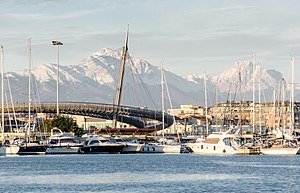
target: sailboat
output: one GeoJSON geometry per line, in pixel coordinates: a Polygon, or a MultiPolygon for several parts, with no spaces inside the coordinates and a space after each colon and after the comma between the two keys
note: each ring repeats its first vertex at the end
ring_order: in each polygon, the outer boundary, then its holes
{"type": "Polygon", "coordinates": [[[4,129],[5,128],[4,125],[5,121],[4,112],[4,58],[4,53],[3,46],[1,46],[1,76],[2,94],[2,101],[1,99],[2,105],[1,107],[2,111],[1,113],[2,115],[1,127],[2,131],[2,144],[0,147],[0,156],[4,156],[16,154],[19,150],[19,148],[17,145],[11,144],[8,140],[8,143],[6,143],[4,129]]]}
{"type": "Polygon", "coordinates": [[[162,136],[161,143],[150,143],[146,144],[141,148],[141,152],[144,153],[177,153],[179,154],[181,150],[181,145],[175,142],[173,143],[166,143],[165,135],[164,134],[165,130],[164,113],[164,77],[163,63],[161,63],[161,83],[162,101],[162,136]]]}
{"type": "MultiPolygon", "coordinates": [[[[293,143],[294,137],[295,136],[290,135],[286,135],[282,134],[282,139],[278,139],[274,140],[274,144],[270,147],[262,147],[261,149],[261,153],[265,155],[293,155],[300,154],[300,146],[293,143]],[[292,137],[287,137],[290,136],[292,137]]],[[[294,122],[295,121],[294,114],[294,90],[295,86],[294,79],[294,63],[295,59],[293,55],[291,59],[292,75],[292,79],[291,86],[292,84],[291,93],[291,106],[290,104],[291,112],[291,129],[290,134],[292,134],[294,130],[295,125],[294,122]]]]}
{"type": "Polygon", "coordinates": [[[20,155],[24,155],[41,154],[45,154],[46,150],[46,148],[44,145],[34,142],[30,142],[30,138],[31,122],[31,68],[32,60],[31,53],[32,55],[31,44],[31,38],[28,39],[29,49],[29,57],[28,61],[29,65],[28,92],[28,102],[29,106],[28,113],[28,123],[26,126],[26,137],[24,142],[20,144],[20,149],[18,153],[20,155]]]}

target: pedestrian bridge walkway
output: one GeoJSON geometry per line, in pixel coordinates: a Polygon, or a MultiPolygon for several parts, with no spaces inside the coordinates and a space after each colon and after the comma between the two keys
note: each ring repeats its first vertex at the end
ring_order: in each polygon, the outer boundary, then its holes
{"type": "MultiPolygon", "coordinates": [[[[80,115],[94,117],[98,118],[111,119],[111,120],[115,117],[120,122],[127,123],[139,128],[151,128],[162,129],[162,111],[151,110],[144,108],[125,106],[120,106],[118,107],[112,104],[94,103],[87,103],[72,102],[68,103],[59,103],[59,110],[60,114],[80,115]],[[151,120],[156,120],[161,122],[155,125],[151,120]]],[[[49,113],[56,114],[57,109],[56,103],[43,103],[36,105],[31,105],[30,109],[31,113],[49,113]]],[[[23,103],[19,103],[14,105],[14,109],[16,113],[28,113],[29,109],[28,104],[23,103]]],[[[164,118],[165,128],[166,128],[172,125],[174,120],[172,116],[165,113],[164,118]]],[[[10,104],[9,107],[5,108],[5,112],[13,112],[12,106],[10,104]]]]}

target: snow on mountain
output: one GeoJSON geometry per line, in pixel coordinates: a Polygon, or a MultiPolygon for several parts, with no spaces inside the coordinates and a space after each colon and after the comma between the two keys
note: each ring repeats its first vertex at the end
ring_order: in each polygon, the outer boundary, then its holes
{"type": "MultiPolygon", "coordinates": [[[[218,75],[214,76],[206,76],[210,78],[208,78],[216,88],[219,93],[221,98],[225,99],[228,95],[229,92],[239,94],[241,88],[243,100],[252,100],[253,84],[254,81],[254,88],[256,95],[256,99],[258,98],[259,86],[263,94],[266,101],[271,101],[272,99],[271,95],[274,89],[277,89],[279,85],[278,85],[283,76],[280,72],[273,70],[266,70],[262,68],[260,64],[256,64],[253,69],[253,62],[246,60],[244,61],[237,61],[233,63],[232,68],[218,75]],[[260,81],[260,87],[259,84],[259,79],[260,81]]],[[[186,76],[186,79],[190,81],[198,84],[203,82],[203,74],[196,75],[194,74],[186,76]]]]}
{"type": "Polygon", "coordinates": [[[233,67],[229,70],[226,71],[215,77],[214,76],[215,81],[215,83],[218,79],[221,86],[219,87],[221,92],[228,92],[228,90],[224,90],[231,84],[239,84],[239,75],[241,78],[241,83],[243,92],[248,92],[252,91],[253,87],[253,81],[255,86],[255,90],[258,91],[259,87],[258,85],[259,83],[259,79],[261,79],[261,90],[263,90],[272,89],[277,87],[278,79],[282,77],[282,74],[281,76],[273,77],[271,73],[270,75],[267,70],[263,69],[260,64],[256,64],[253,70],[253,66],[252,62],[248,61],[236,61],[238,62],[234,62],[233,67]]]}
{"type": "MultiPolygon", "coordinates": [[[[115,96],[116,88],[121,60],[122,50],[114,50],[105,48],[83,59],[77,64],[66,66],[60,64],[60,100],[65,101],[88,102],[113,103],[115,96]]],[[[262,68],[257,64],[253,71],[253,64],[249,61],[236,61],[230,69],[218,75],[214,76],[206,74],[206,81],[208,96],[208,104],[211,105],[217,101],[219,102],[228,100],[228,92],[235,93],[239,92],[238,88],[239,78],[239,72],[241,79],[241,87],[244,100],[251,100],[253,83],[253,74],[255,83],[256,97],[258,96],[258,85],[259,77],[261,77],[261,90],[265,93],[264,97],[271,102],[273,89],[278,87],[279,82],[282,78],[282,74],[274,70],[266,70],[262,68]]],[[[161,109],[161,72],[160,67],[153,65],[142,59],[128,54],[125,70],[121,100],[121,105],[144,106],[155,109],[161,109]]],[[[192,74],[183,78],[165,69],[165,74],[173,107],[178,107],[182,104],[204,104],[204,74],[192,74]]],[[[55,102],[56,98],[56,88],[57,68],[56,64],[44,64],[32,69],[32,98],[44,102],[55,102]]],[[[9,77],[15,101],[23,102],[28,100],[28,70],[23,73],[17,72],[7,73],[9,77]]],[[[169,100],[165,92],[165,100],[166,108],[170,107],[169,100]]]]}
{"type": "MultiPolygon", "coordinates": [[[[91,102],[112,103],[114,100],[119,71],[119,67],[121,62],[122,50],[114,50],[105,48],[81,60],[78,64],[66,66],[60,65],[59,69],[60,81],[60,95],[61,101],[91,102]]],[[[161,72],[159,67],[155,66],[140,58],[132,56],[128,53],[124,76],[122,97],[120,102],[124,105],[146,106],[158,109],[161,108],[161,72]]],[[[56,94],[57,64],[42,64],[31,70],[32,76],[32,93],[36,95],[43,101],[48,102],[54,102],[56,99],[56,94]]],[[[195,84],[169,71],[165,71],[168,84],[174,106],[190,103],[197,104],[198,97],[197,92],[201,88],[195,89],[195,84]],[[194,95],[189,93],[194,91],[194,95]]],[[[10,73],[14,88],[11,89],[19,93],[13,94],[18,102],[26,101],[28,93],[28,69],[24,72],[10,73]]],[[[166,104],[170,104],[166,98],[166,104]]]]}

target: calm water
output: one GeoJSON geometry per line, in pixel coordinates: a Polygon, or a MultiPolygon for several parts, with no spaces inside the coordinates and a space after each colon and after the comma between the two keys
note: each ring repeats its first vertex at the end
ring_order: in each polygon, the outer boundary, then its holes
{"type": "Polygon", "coordinates": [[[300,192],[300,156],[281,157],[263,156],[200,156],[189,154],[174,155],[168,154],[164,154],[108,155],[82,155],[42,156],[0,157],[0,192],[234,192],[300,192]]]}

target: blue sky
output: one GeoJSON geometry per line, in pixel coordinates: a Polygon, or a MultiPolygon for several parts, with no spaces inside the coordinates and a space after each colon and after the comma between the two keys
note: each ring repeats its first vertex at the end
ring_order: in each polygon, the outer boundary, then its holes
{"type": "MultiPolygon", "coordinates": [[[[27,68],[26,49],[28,37],[32,37],[32,45],[34,66],[45,63],[55,63],[56,59],[55,50],[51,44],[51,40],[57,39],[65,43],[61,50],[61,64],[65,65],[76,64],[82,59],[103,48],[117,49],[122,47],[124,41],[127,24],[130,24],[129,53],[144,59],[158,66],[161,60],[166,60],[166,69],[182,76],[194,73],[199,74],[205,72],[212,74],[218,74],[225,70],[229,69],[234,61],[250,59],[253,51],[257,54],[257,61],[265,68],[278,70],[287,75],[289,68],[289,58],[292,53],[296,58],[296,74],[300,74],[300,69],[298,59],[300,55],[300,1],[294,0],[281,1],[277,0],[212,0],[208,1],[202,0],[192,0],[186,1],[176,0],[64,0],[0,0],[0,43],[5,47],[5,71],[23,70],[27,68]]],[[[300,76],[296,81],[300,83],[300,76]]]]}

